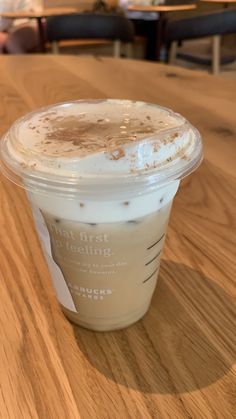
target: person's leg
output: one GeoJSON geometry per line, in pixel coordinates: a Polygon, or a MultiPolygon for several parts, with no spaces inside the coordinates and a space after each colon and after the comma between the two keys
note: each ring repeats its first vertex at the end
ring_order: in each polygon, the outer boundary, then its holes
{"type": "Polygon", "coordinates": [[[21,26],[13,28],[10,32],[5,45],[6,51],[11,54],[24,54],[24,53],[32,51],[36,49],[38,45],[38,34],[37,29],[34,25],[26,24],[21,26]]]}
{"type": "Polygon", "coordinates": [[[0,32],[0,54],[2,54],[3,53],[5,49],[5,45],[8,37],[8,34],[4,32],[0,32]]]}

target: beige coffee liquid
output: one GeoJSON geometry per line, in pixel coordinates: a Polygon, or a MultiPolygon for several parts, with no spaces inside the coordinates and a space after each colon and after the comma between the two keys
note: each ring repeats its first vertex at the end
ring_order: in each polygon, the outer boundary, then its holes
{"type": "Polygon", "coordinates": [[[160,256],[170,211],[171,202],[156,212],[142,218],[125,222],[92,224],[69,221],[51,215],[42,211],[50,236],[51,248],[53,258],[63,274],[78,313],[74,313],[63,306],[63,310],[68,318],[77,324],[97,330],[118,329],[129,325],[141,318],[146,312],[149,306],[151,297],[155,288],[160,261],[160,256]]]}

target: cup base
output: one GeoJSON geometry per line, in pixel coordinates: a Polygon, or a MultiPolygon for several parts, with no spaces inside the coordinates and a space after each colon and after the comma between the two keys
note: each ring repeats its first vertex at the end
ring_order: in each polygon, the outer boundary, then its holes
{"type": "Polygon", "coordinates": [[[74,313],[62,306],[61,307],[64,314],[67,319],[74,324],[82,327],[86,329],[100,332],[104,332],[113,331],[126,328],[130,326],[138,321],[146,314],[148,310],[150,305],[150,301],[140,308],[142,309],[137,310],[122,318],[118,320],[112,319],[109,321],[111,322],[100,320],[99,325],[92,321],[90,322],[79,318],[79,314],[74,313]]]}

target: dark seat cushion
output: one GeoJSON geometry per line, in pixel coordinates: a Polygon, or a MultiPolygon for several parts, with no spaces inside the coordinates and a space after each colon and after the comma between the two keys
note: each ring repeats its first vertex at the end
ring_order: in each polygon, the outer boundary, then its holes
{"type": "Polygon", "coordinates": [[[225,10],[227,11],[222,11],[198,16],[169,22],[166,27],[166,39],[167,43],[184,40],[191,39],[199,38],[216,35],[220,35],[232,33],[236,33],[236,10],[225,10]]]}
{"type": "Polygon", "coordinates": [[[120,40],[124,42],[132,42],[134,38],[134,31],[132,23],[124,16],[98,13],[95,14],[85,13],[83,14],[79,14],[51,17],[47,19],[46,32],[48,41],[54,41],[70,39],[102,39],[120,40]]]}

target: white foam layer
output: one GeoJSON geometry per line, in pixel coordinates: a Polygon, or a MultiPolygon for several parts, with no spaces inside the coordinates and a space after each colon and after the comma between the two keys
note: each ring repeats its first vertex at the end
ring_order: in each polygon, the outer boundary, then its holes
{"type": "Polygon", "coordinates": [[[106,200],[85,200],[75,199],[67,200],[59,196],[52,196],[30,192],[29,196],[30,198],[41,210],[48,212],[56,218],[60,218],[83,223],[100,223],[123,222],[136,220],[160,209],[173,199],[177,191],[179,185],[179,181],[175,181],[153,192],[130,198],[128,192],[125,200],[119,200],[118,196],[116,200],[109,200],[109,196],[106,200]]]}
{"type": "Polygon", "coordinates": [[[26,172],[33,171],[38,176],[48,174],[70,177],[82,177],[88,175],[121,175],[164,168],[179,165],[180,169],[185,163],[184,160],[191,156],[194,146],[195,133],[190,125],[179,115],[159,107],[139,102],[112,100],[105,101],[77,102],[53,107],[25,118],[20,124],[15,127],[15,140],[8,143],[8,151],[12,158],[20,163],[26,172]]]}
{"type": "Polygon", "coordinates": [[[191,125],[181,116],[161,107],[145,103],[119,100],[99,100],[101,101],[75,102],[53,106],[31,114],[16,122],[4,141],[3,151],[6,161],[23,180],[24,186],[31,191],[31,196],[38,207],[56,217],[88,223],[98,223],[128,221],[136,220],[159,209],[172,200],[178,188],[179,179],[191,160],[196,142],[196,133],[191,125]],[[158,175],[153,182],[154,175],[158,175]]]}

